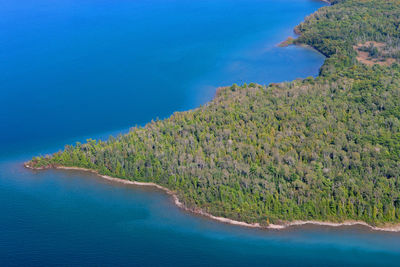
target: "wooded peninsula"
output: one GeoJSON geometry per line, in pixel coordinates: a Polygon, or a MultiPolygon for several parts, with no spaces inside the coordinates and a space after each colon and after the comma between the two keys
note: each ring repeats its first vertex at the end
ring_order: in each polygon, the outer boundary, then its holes
{"type": "Polygon", "coordinates": [[[92,169],[100,174],[140,182],[151,182],[171,190],[187,208],[234,220],[265,225],[301,220],[341,222],[349,220],[364,221],[371,225],[392,225],[400,222],[400,0],[333,0],[329,6],[322,7],[294,29],[299,35],[293,44],[310,46],[327,56],[318,76],[265,86],[252,83],[220,88],[211,102],[194,110],[174,113],[169,119],[153,121],[142,127],[133,127],[128,134],[111,137],[106,141],[93,140],[66,146],[64,150],[50,155],[36,157],[26,164],[33,168],[42,169],[60,166],[92,169]]]}

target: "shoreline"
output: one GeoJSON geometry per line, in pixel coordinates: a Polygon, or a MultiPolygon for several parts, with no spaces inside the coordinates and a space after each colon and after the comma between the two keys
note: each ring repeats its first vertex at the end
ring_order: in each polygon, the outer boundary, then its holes
{"type": "MultiPolygon", "coordinates": [[[[284,40],[275,45],[278,47],[282,47],[281,48],[287,47],[293,45],[299,46],[301,47],[310,48],[321,53],[321,52],[317,50],[313,47],[309,45],[296,43],[294,42],[298,39],[296,38],[301,35],[301,32],[298,31],[297,25],[293,30],[294,34],[298,36],[297,37],[289,36],[284,40]]],[[[331,6],[332,4],[332,0],[317,0],[319,1],[327,4],[327,6],[331,6]]]]}
{"type": "MultiPolygon", "coordinates": [[[[216,221],[233,225],[262,229],[284,230],[294,226],[313,225],[328,227],[359,226],[364,226],[373,231],[396,232],[400,232],[400,223],[392,224],[384,224],[380,227],[371,225],[364,221],[356,220],[346,220],[342,222],[323,221],[313,220],[304,220],[284,221],[280,224],[274,224],[262,225],[259,223],[248,223],[223,217],[215,216],[206,212],[199,208],[189,208],[182,203],[175,192],[167,188],[152,182],[139,182],[100,174],[95,170],[85,168],[77,167],[54,166],[36,167],[30,166],[29,163],[24,163],[24,167],[29,169],[36,170],[58,169],[65,170],[70,170],[90,172],[100,177],[109,181],[114,182],[139,186],[155,187],[171,196],[175,205],[184,210],[194,214],[203,216],[216,221]]],[[[294,43],[296,39],[290,36],[286,39],[275,46],[284,47],[291,45],[296,45],[312,49],[322,54],[320,51],[310,45],[294,43]]],[[[333,5],[334,0],[318,0],[329,5],[333,5]]],[[[301,35],[296,26],[293,32],[297,35],[301,35]]],[[[218,90],[217,88],[216,94],[218,94],[218,90]]]]}
{"type": "Polygon", "coordinates": [[[314,225],[331,227],[354,226],[364,226],[375,231],[396,232],[400,232],[400,224],[393,225],[385,227],[381,227],[373,226],[363,221],[358,221],[350,220],[339,223],[338,222],[320,221],[307,220],[305,221],[297,220],[290,222],[286,222],[282,224],[271,224],[264,226],[257,223],[248,223],[227,218],[215,216],[200,209],[192,209],[185,206],[179,199],[175,192],[167,188],[151,182],[140,182],[123,179],[100,174],[97,171],[90,169],[78,167],[73,167],[57,166],[37,168],[31,166],[27,163],[24,163],[24,167],[33,170],[45,170],[49,169],[70,170],[89,172],[95,174],[99,177],[107,180],[113,182],[132,185],[148,187],[154,187],[163,191],[172,197],[175,205],[184,210],[195,214],[203,216],[216,221],[233,225],[242,226],[252,228],[276,230],[283,230],[295,226],[300,226],[309,224],[314,225]]]}

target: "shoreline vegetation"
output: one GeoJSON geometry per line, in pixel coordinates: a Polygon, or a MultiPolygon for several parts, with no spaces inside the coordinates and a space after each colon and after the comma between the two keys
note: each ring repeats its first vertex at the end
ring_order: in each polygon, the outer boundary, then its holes
{"type": "Polygon", "coordinates": [[[296,40],[292,37],[290,35],[287,39],[278,44],[278,47],[286,47],[294,44],[294,40],[296,40]]]}
{"type": "Polygon", "coordinates": [[[175,205],[180,208],[188,212],[206,217],[213,220],[224,223],[243,227],[264,229],[277,230],[283,230],[293,226],[300,226],[309,224],[313,225],[330,227],[353,226],[364,226],[375,231],[396,232],[400,232],[400,224],[380,227],[374,226],[362,221],[346,221],[340,222],[318,221],[309,220],[305,221],[298,220],[290,222],[282,222],[282,224],[277,224],[261,225],[258,223],[248,223],[227,218],[215,216],[199,209],[192,209],[185,206],[179,199],[175,192],[167,188],[151,182],[138,182],[100,174],[97,171],[90,169],[78,167],[53,166],[49,167],[40,167],[38,168],[30,166],[28,162],[24,163],[24,167],[33,170],[59,169],[60,170],[69,170],[87,172],[93,173],[99,177],[112,182],[145,187],[154,187],[162,191],[171,196],[175,205]]]}
{"type": "MultiPolygon", "coordinates": [[[[294,37],[290,36],[283,41],[277,44],[278,47],[287,47],[291,45],[296,45],[310,48],[315,50],[315,48],[309,45],[307,45],[303,43],[296,42],[296,40],[294,37]]],[[[329,5],[331,5],[336,1],[334,0],[318,0],[329,5]]],[[[301,33],[296,26],[293,30],[293,31],[297,36],[301,35],[301,33]]]]}
{"type": "Polygon", "coordinates": [[[173,196],[175,204],[184,209],[222,222],[249,227],[281,229],[291,226],[309,224],[332,226],[364,225],[374,230],[400,232],[400,107],[400,15],[400,7],[395,0],[333,0],[308,17],[294,29],[298,37],[282,43],[310,46],[327,57],[317,78],[298,79],[292,82],[276,83],[265,86],[254,84],[219,88],[213,100],[205,105],[190,111],[176,113],[166,120],[152,122],[143,127],[135,127],[127,134],[101,141],[89,139],[84,144],[78,143],[50,156],[34,157],[25,167],[38,170],[52,168],[91,171],[109,180],[132,184],[157,187],[173,196]],[[358,60],[354,45],[368,43],[380,43],[379,48],[371,47],[360,48],[373,59],[390,59],[390,65],[376,64],[367,65],[358,60]]]}

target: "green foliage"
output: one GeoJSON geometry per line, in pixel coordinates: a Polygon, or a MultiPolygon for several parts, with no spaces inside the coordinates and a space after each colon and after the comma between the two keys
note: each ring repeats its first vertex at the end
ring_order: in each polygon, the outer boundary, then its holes
{"type": "Polygon", "coordinates": [[[367,67],[356,61],[352,46],[362,41],[375,41],[384,42],[389,46],[399,41],[400,9],[399,1],[358,0],[335,1],[333,6],[323,8],[307,18],[297,29],[301,35],[296,42],[310,45],[322,52],[328,57],[318,78],[309,78],[288,83],[272,84],[267,87],[252,84],[219,89],[214,100],[206,105],[192,111],[176,113],[168,119],[149,123],[143,128],[134,128],[127,134],[104,141],[87,140],[85,144],[78,143],[48,157],[37,157],[31,160],[32,165],[38,167],[57,165],[82,167],[96,170],[100,173],[140,181],[155,182],[176,191],[182,202],[189,207],[200,208],[214,215],[250,222],[259,222],[263,224],[285,220],[303,219],[339,221],[349,219],[363,220],[372,224],[400,222],[400,65],[394,64],[390,67],[377,66],[367,67]]]}

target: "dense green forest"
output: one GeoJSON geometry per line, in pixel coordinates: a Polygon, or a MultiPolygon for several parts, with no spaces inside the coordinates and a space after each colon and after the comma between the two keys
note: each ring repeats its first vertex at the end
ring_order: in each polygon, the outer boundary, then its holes
{"type": "MultiPolygon", "coordinates": [[[[362,220],[374,225],[400,222],[400,64],[400,0],[334,0],[331,6],[324,7],[308,17],[295,30],[301,35],[293,42],[312,46],[327,57],[317,78],[309,78],[264,86],[252,84],[219,88],[213,101],[192,111],[175,113],[170,118],[151,122],[144,127],[133,127],[129,133],[104,141],[87,140],[84,144],[78,143],[52,155],[43,157],[35,157],[29,164],[34,167],[73,166],[96,170],[100,173],[131,180],[154,182],[175,191],[181,201],[190,208],[199,208],[211,214],[248,222],[271,223],[298,219],[340,221],[351,219],[362,220]],[[358,61],[354,46],[372,41],[382,43],[383,56],[394,59],[390,66],[380,65],[367,66],[358,61]]],[[[371,46],[369,54],[373,57],[377,51],[371,46]]]]}

